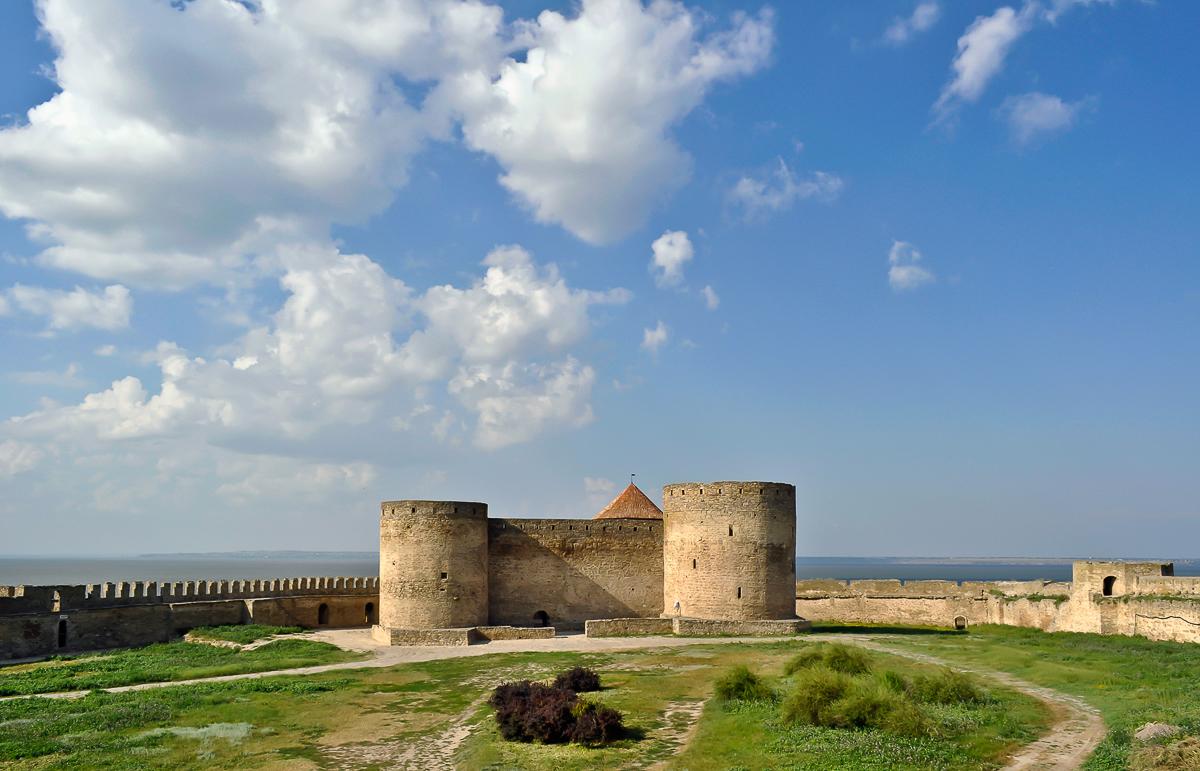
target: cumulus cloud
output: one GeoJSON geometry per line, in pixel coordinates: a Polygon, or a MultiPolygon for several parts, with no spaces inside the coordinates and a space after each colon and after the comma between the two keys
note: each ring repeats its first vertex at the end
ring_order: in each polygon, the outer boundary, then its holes
{"type": "Polygon", "coordinates": [[[667,342],[669,335],[668,329],[660,319],[654,328],[645,328],[643,331],[643,336],[641,348],[651,353],[657,353],[660,348],[667,342]]]}
{"type": "Polygon", "coordinates": [[[720,299],[718,295],[711,285],[707,285],[701,290],[701,294],[704,300],[706,308],[711,311],[715,310],[719,307],[720,299]]]}
{"type": "Polygon", "coordinates": [[[889,266],[888,277],[889,284],[894,291],[910,291],[935,281],[936,277],[933,272],[921,265],[922,255],[911,243],[895,240],[889,250],[888,259],[889,266]]]}
{"type": "Polygon", "coordinates": [[[27,222],[29,237],[45,246],[37,258],[41,264],[132,285],[172,288],[237,280],[281,241],[323,239],[334,223],[355,223],[383,210],[406,179],[409,162],[432,137],[451,139],[458,121],[468,146],[495,156],[505,171],[500,181],[542,221],[557,223],[589,242],[611,241],[627,232],[688,176],[689,158],[671,139],[671,127],[696,107],[715,83],[751,73],[765,64],[774,40],[770,13],[736,15],[728,25],[706,31],[707,17],[671,0],[586,0],[572,18],[548,10],[533,20],[505,24],[501,7],[472,0],[295,0],[165,2],[158,0],[39,0],[39,18],[56,55],[51,74],[60,90],[14,125],[0,130],[0,214],[27,222]]]}
{"type": "Polygon", "coordinates": [[[1000,109],[1000,114],[1007,122],[1013,142],[1020,146],[1026,146],[1040,140],[1066,131],[1075,125],[1082,110],[1090,104],[1089,99],[1069,103],[1054,95],[1037,92],[1031,92],[1006,99],[1000,109]]]}
{"type": "Polygon", "coordinates": [[[1005,60],[1014,43],[1032,27],[1038,7],[1031,2],[1018,11],[1009,6],[1002,6],[990,15],[977,17],[958,40],[956,56],[951,65],[953,76],[943,89],[933,108],[938,120],[945,120],[952,116],[964,102],[974,102],[978,100],[993,77],[1002,70],[1005,60]]]}
{"type": "Polygon", "coordinates": [[[17,284],[0,294],[0,314],[19,312],[31,315],[45,317],[48,331],[71,330],[87,327],[108,330],[118,330],[129,326],[133,305],[129,290],[121,285],[111,285],[100,291],[90,291],[77,286],[72,290],[58,290],[17,284]]]}
{"type": "Polygon", "coordinates": [[[885,31],[884,36],[884,41],[892,45],[900,46],[906,43],[915,35],[931,28],[940,18],[941,11],[939,3],[933,0],[922,0],[908,17],[896,17],[885,31]]]}
{"type": "Polygon", "coordinates": [[[570,288],[553,265],[538,266],[520,247],[497,248],[485,259],[486,273],[466,289],[438,285],[419,295],[363,255],[342,254],[331,247],[294,247],[279,256],[286,268],[279,285],[289,295],[267,325],[252,329],[211,358],[195,356],[170,343],[160,343],[154,357],[162,376],[158,392],[151,394],[139,378],[130,375],[72,405],[53,405],[9,422],[15,431],[45,437],[83,435],[106,441],[187,435],[225,446],[273,439],[304,445],[336,432],[373,424],[385,409],[406,428],[432,416],[425,406],[430,388],[441,383],[452,402],[474,418],[477,444],[488,449],[528,440],[557,425],[579,426],[591,419],[590,394],[594,372],[571,357],[550,361],[587,334],[589,305],[625,302],[627,291],[592,292],[570,288]]]}
{"type": "Polygon", "coordinates": [[[694,249],[686,231],[666,231],[652,243],[652,259],[649,267],[654,274],[656,283],[661,287],[679,286],[683,281],[685,264],[693,259],[694,249]]]}
{"type": "Polygon", "coordinates": [[[734,185],[729,194],[731,202],[742,210],[747,219],[757,219],[789,209],[795,202],[802,200],[829,202],[837,198],[844,185],[843,180],[838,176],[817,170],[807,179],[797,178],[783,159],[779,158],[775,167],[769,174],[756,177],[743,175],[734,185]]]}
{"type": "Polygon", "coordinates": [[[735,15],[730,26],[707,35],[703,31],[705,16],[671,0],[656,0],[645,6],[638,0],[584,0],[574,18],[546,10],[522,29],[528,44],[523,61],[505,60],[497,77],[481,71],[449,83],[444,96],[463,117],[463,134],[469,146],[494,156],[505,170],[499,181],[542,222],[558,224],[592,244],[610,242],[634,230],[661,200],[685,181],[690,171],[689,156],[671,139],[670,128],[697,106],[714,83],[750,74],[765,65],[773,44],[772,14],[735,15]]]}

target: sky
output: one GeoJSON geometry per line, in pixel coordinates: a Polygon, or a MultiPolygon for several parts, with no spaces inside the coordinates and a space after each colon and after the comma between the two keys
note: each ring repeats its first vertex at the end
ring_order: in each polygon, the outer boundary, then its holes
{"type": "Polygon", "coordinates": [[[379,500],[418,498],[486,501],[492,516],[590,517],[631,479],[658,501],[667,482],[755,478],[796,484],[800,556],[1200,556],[1200,155],[1197,150],[1200,3],[1123,0],[784,2],[349,0],[42,0],[0,3],[0,555],[375,547],[379,500]]]}

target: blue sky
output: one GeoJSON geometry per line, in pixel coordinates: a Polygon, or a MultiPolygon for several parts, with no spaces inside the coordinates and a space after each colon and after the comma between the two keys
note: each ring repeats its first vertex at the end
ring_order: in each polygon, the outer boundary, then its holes
{"type": "Polygon", "coordinates": [[[1196,51],[1188,39],[1200,20],[1194,3],[1090,2],[662,3],[604,0],[575,3],[256,3],[50,0],[0,5],[0,419],[0,554],[373,547],[379,499],[413,497],[485,500],[495,515],[590,516],[634,473],[654,499],[665,482],[735,478],[794,481],[800,510],[798,554],[1195,556],[1200,535],[1200,297],[1196,51]]]}

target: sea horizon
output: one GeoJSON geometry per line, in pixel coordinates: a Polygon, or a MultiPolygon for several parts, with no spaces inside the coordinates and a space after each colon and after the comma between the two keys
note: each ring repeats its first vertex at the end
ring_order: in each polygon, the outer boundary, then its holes
{"type": "MultiPolygon", "coordinates": [[[[127,581],[242,580],[312,576],[374,576],[378,574],[378,552],[364,551],[249,550],[230,552],[153,553],[117,555],[0,555],[0,585],[72,585],[127,581]]],[[[1061,557],[801,556],[796,559],[796,579],[829,578],[839,580],[874,579],[981,581],[1026,580],[1070,581],[1072,561],[1089,557],[1061,557]]],[[[1200,558],[1161,559],[1175,564],[1176,575],[1200,575],[1200,558]]],[[[1159,559],[1124,557],[1128,560],[1159,559]]]]}

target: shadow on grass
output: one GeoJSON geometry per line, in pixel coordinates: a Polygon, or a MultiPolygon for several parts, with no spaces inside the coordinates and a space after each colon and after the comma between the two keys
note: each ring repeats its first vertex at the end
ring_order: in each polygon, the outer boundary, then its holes
{"type": "Polygon", "coordinates": [[[934,627],[907,626],[825,624],[814,623],[811,632],[815,634],[867,634],[923,635],[944,636],[960,636],[968,634],[968,630],[947,629],[934,627]]]}

